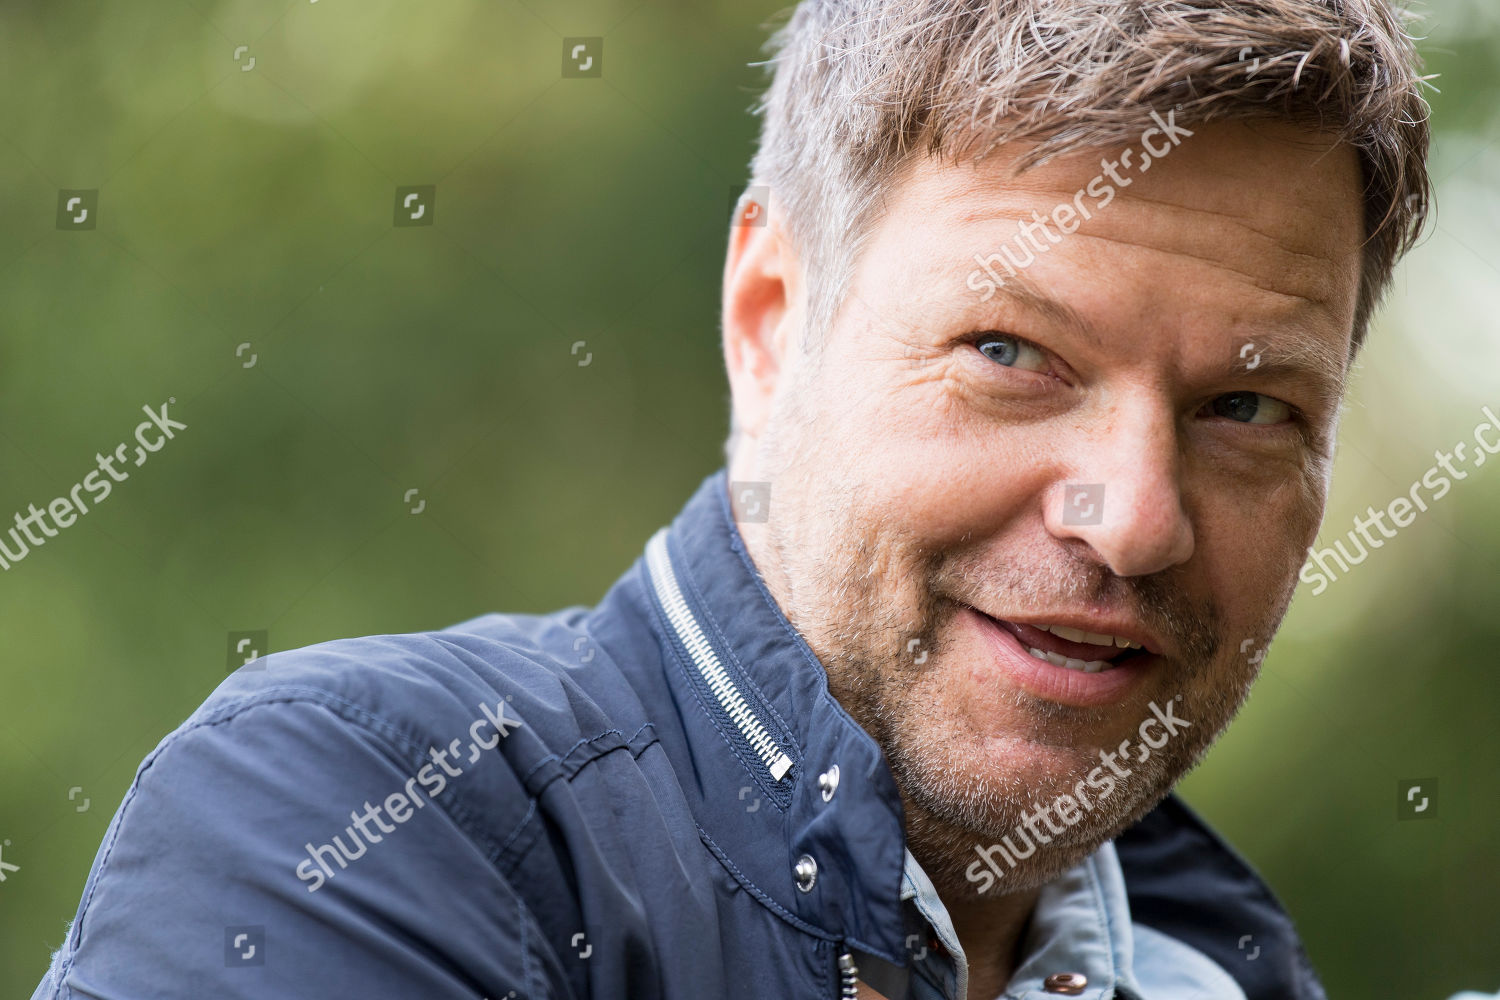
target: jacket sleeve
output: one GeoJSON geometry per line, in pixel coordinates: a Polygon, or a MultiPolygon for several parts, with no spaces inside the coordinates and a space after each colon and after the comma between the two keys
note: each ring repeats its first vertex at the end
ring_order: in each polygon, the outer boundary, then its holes
{"type": "MultiPolygon", "coordinates": [[[[143,763],[105,835],[73,924],[33,1000],[255,1000],[346,997],[439,1000],[533,1000],[574,996],[532,914],[497,867],[492,839],[476,836],[461,784],[470,774],[450,778],[438,792],[435,767],[418,779],[430,757],[427,742],[331,694],[251,699],[189,723],[167,738],[143,763]]],[[[508,766],[493,753],[468,765],[472,769],[508,766]]]]}

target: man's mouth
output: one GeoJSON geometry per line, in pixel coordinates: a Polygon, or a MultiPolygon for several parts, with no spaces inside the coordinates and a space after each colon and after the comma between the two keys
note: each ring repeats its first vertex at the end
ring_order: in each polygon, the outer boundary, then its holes
{"type": "Polygon", "coordinates": [[[968,621],[993,654],[992,662],[1017,686],[1042,699],[1086,708],[1090,706],[1117,705],[1154,672],[1161,659],[1154,647],[1161,643],[1138,625],[1121,618],[1109,621],[1103,616],[1074,616],[1067,625],[1056,622],[1015,622],[987,615],[968,603],[960,614],[960,621],[968,621]],[[1113,631],[1096,631],[1081,627],[1084,623],[1113,631]]]}
{"type": "Polygon", "coordinates": [[[995,656],[992,661],[1013,683],[1042,699],[1082,707],[1116,704],[1128,697],[1130,691],[1151,676],[1160,662],[1160,638],[1132,620],[1117,615],[1071,614],[1066,623],[1038,621],[1020,622],[999,619],[964,603],[961,617],[976,626],[995,656]]]}
{"type": "Polygon", "coordinates": [[[978,613],[1014,635],[1022,647],[1035,658],[1066,669],[1089,673],[1109,671],[1150,653],[1142,643],[1128,637],[1062,625],[1042,623],[1023,623],[999,619],[974,609],[978,613]]]}
{"type": "Polygon", "coordinates": [[[1033,657],[1066,669],[1095,673],[1114,669],[1142,649],[1141,644],[1121,637],[1100,633],[1093,633],[1065,626],[1017,623],[998,619],[992,619],[1015,636],[1033,657]]]}

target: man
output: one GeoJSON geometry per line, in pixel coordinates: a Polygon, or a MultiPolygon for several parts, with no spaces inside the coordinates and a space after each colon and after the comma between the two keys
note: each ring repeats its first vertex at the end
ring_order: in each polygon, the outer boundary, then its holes
{"type": "Polygon", "coordinates": [[[35,997],[869,997],[1310,998],[1324,996],[1286,915],[1247,866],[1168,792],[1243,703],[1322,517],[1343,380],[1395,261],[1418,234],[1427,204],[1425,111],[1412,46],[1383,0],[914,3],[808,1],[780,32],[748,211],[732,230],[724,278],[723,341],[733,403],[727,458],[594,609],[484,617],[440,632],[336,641],[271,657],[234,675],[146,760],[108,831],[69,935],[35,997]]]}

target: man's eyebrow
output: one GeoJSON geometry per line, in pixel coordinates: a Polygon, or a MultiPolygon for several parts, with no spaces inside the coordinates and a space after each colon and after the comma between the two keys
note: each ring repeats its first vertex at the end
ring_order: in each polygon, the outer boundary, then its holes
{"type": "MultiPolygon", "coordinates": [[[[1238,355],[1227,358],[1219,375],[1225,379],[1281,380],[1298,383],[1312,392],[1320,404],[1334,404],[1341,395],[1345,383],[1347,354],[1342,346],[1335,347],[1313,337],[1282,333],[1265,337],[1260,342],[1249,339],[1240,345],[1238,355]]],[[[1023,275],[1017,274],[996,282],[998,292],[1024,308],[1068,327],[1096,348],[1102,347],[1104,336],[1074,308],[1045,294],[1023,275]]]]}
{"type": "Polygon", "coordinates": [[[1274,337],[1267,336],[1263,342],[1248,340],[1240,347],[1238,356],[1229,359],[1221,374],[1225,379],[1269,381],[1278,379],[1301,384],[1310,390],[1321,404],[1335,404],[1342,394],[1345,381],[1347,355],[1345,351],[1308,336],[1281,334],[1274,337]]]}
{"type": "Polygon", "coordinates": [[[1022,275],[1018,273],[996,283],[998,293],[1009,298],[1030,311],[1042,315],[1071,329],[1096,348],[1102,347],[1103,340],[1098,331],[1079,313],[1071,306],[1048,296],[1022,275]]]}

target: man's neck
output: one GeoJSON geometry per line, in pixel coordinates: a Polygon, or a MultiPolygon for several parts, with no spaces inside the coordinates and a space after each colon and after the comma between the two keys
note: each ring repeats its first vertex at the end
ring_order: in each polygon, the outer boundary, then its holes
{"type": "Polygon", "coordinates": [[[945,907],[967,962],[969,976],[966,1000],[993,1000],[1003,992],[1024,956],[1021,952],[1025,932],[1040,891],[1034,888],[1005,895],[978,896],[973,883],[962,876],[962,860],[970,851],[972,836],[927,813],[903,794],[906,808],[908,849],[923,867],[945,907]]]}
{"type": "MultiPolygon", "coordinates": [[[[1038,894],[1038,889],[1025,893],[978,902],[954,899],[940,892],[968,964],[967,996],[959,1000],[995,1000],[1003,994],[1021,960],[1020,946],[1038,894]]],[[[860,982],[857,994],[858,1000],[895,1000],[881,995],[866,983],[860,982]]]]}
{"type": "Polygon", "coordinates": [[[1021,943],[1039,892],[1034,891],[983,902],[943,899],[967,960],[969,973],[967,1000],[994,1000],[1003,993],[1022,958],[1021,943]]]}

